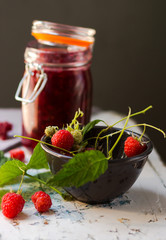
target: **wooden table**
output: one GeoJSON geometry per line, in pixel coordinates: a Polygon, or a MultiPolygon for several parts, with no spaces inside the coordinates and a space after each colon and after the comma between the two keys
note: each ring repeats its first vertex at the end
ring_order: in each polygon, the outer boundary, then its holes
{"type": "MultiPolygon", "coordinates": [[[[5,240],[9,239],[16,240],[37,240],[41,239],[48,240],[54,239],[55,240],[126,240],[166,240],[166,168],[163,164],[155,148],[149,158],[141,174],[136,182],[129,191],[122,196],[107,204],[94,205],[90,205],[76,201],[73,202],[65,201],[57,194],[48,189],[47,191],[51,196],[53,204],[49,212],[41,214],[37,213],[30,199],[30,195],[39,189],[38,183],[31,183],[25,182],[23,186],[25,196],[27,200],[23,212],[14,219],[11,220],[6,218],[0,212],[0,239],[5,240]]],[[[0,121],[8,120],[14,122],[14,128],[12,134],[20,134],[21,128],[21,116],[20,109],[0,109],[0,121]]],[[[120,118],[120,114],[110,111],[100,111],[93,113],[92,119],[99,118],[104,120],[109,124],[120,118]]],[[[17,189],[18,185],[12,185],[13,189],[17,189]]],[[[27,158],[29,157],[27,152],[27,158]]]]}

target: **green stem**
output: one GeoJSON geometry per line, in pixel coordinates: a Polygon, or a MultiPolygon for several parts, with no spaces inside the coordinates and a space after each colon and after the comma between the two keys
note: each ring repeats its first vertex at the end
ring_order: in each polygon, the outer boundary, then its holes
{"type": "Polygon", "coordinates": [[[103,129],[101,130],[96,138],[95,145],[95,149],[97,149],[97,145],[98,139],[99,139],[101,134],[106,131],[110,129],[112,126],[109,126],[105,129],[103,129]]]}
{"type": "MultiPolygon", "coordinates": [[[[151,125],[144,123],[140,124],[138,124],[126,127],[125,130],[135,127],[143,126],[146,127],[150,127],[156,130],[161,132],[164,136],[165,139],[166,137],[166,133],[162,130],[161,129],[151,125]]],[[[118,130],[120,131],[117,131],[113,133],[106,135],[102,137],[99,138],[102,139],[108,136],[112,136],[116,134],[121,133],[122,130],[118,130]]],[[[145,131],[144,129],[144,131],[143,134],[145,131]]]]}
{"type": "Polygon", "coordinates": [[[69,125],[68,127],[67,125],[67,131],[69,129],[73,129],[78,130],[79,128],[79,123],[77,119],[79,117],[83,117],[84,114],[80,109],[79,107],[78,111],[76,111],[74,118],[70,124],[69,125]]]}
{"type": "Polygon", "coordinates": [[[126,120],[125,124],[123,128],[116,141],[109,152],[109,158],[112,158],[112,155],[113,151],[120,139],[123,134],[128,122],[131,115],[131,108],[129,108],[129,112],[127,117],[126,120]]]}
{"type": "Polygon", "coordinates": [[[21,188],[23,181],[25,173],[25,172],[24,170],[22,176],[21,180],[18,191],[17,190],[18,195],[21,191],[21,188]]]}
{"type": "Polygon", "coordinates": [[[146,126],[144,124],[144,128],[143,131],[141,135],[138,139],[141,143],[141,140],[144,135],[146,130],[146,126]]]}
{"type": "Polygon", "coordinates": [[[107,143],[107,157],[110,157],[108,156],[109,150],[109,137],[108,135],[106,139],[107,143]]]}
{"type": "MultiPolygon", "coordinates": [[[[128,118],[128,117],[128,116],[121,119],[112,125],[111,125],[106,128],[102,130],[101,130],[96,139],[95,144],[95,148],[97,148],[97,142],[100,137],[101,134],[105,131],[107,131],[117,124],[124,120],[128,118]]],[[[152,108],[151,104],[150,106],[141,111],[135,113],[130,115],[130,118],[140,114],[145,114],[145,112],[152,108]]]]}
{"type": "MultiPolygon", "coordinates": [[[[147,108],[143,110],[130,115],[130,118],[140,114],[146,114],[144,113],[153,107],[151,106],[147,107],[147,108]]],[[[113,123],[112,127],[124,120],[128,118],[128,117],[128,116],[121,119],[114,124],[113,123]]]]}
{"type": "Polygon", "coordinates": [[[53,145],[46,142],[41,141],[33,138],[22,136],[18,135],[14,135],[14,137],[18,137],[30,140],[35,141],[39,143],[41,143],[47,145],[51,147],[53,147],[68,153],[74,155],[73,152],[69,151],[65,149],[63,149],[59,147],[53,145]]]}
{"type": "Polygon", "coordinates": [[[138,124],[127,127],[125,128],[127,129],[135,127],[143,126],[148,127],[150,127],[156,130],[161,132],[164,136],[165,139],[166,137],[166,133],[162,130],[161,129],[151,125],[144,123],[140,124],[138,124]]]}
{"type": "Polygon", "coordinates": [[[49,187],[53,190],[55,191],[60,195],[61,195],[62,198],[64,198],[64,194],[57,189],[52,186],[48,185],[47,183],[42,180],[35,177],[27,173],[25,173],[25,175],[33,179],[34,180],[39,182],[49,187]]]}

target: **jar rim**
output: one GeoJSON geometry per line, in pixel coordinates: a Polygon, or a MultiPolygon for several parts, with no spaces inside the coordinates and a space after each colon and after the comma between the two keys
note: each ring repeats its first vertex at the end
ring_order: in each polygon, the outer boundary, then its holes
{"type": "Polygon", "coordinates": [[[38,41],[43,42],[49,42],[53,43],[53,42],[57,43],[73,45],[81,46],[85,47],[86,46],[93,45],[95,39],[94,36],[96,34],[96,30],[91,28],[80,27],[63,24],[46,21],[34,20],[32,24],[32,34],[38,41]]]}
{"type": "Polygon", "coordinates": [[[76,67],[85,65],[90,63],[92,58],[92,49],[88,48],[79,48],[74,46],[70,48],[71,47],[63,48],[59,48],[55,46],[55,47],[48,48],[43,45],[38,44],[36,40],[32,40],[34,41],[29,42],[27,47],[26,48],[24,53],[24,57],[25,63],[36,63],[48,66],[61,67],[76,67]]]}

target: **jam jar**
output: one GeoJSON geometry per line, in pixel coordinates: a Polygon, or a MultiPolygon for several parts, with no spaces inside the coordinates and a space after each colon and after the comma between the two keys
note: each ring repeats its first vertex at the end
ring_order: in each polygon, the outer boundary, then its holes
{"type": "MultiPolygon", "coordinates": [[[[40,140],[40,139],[44,133],[46,126],[57,126],[60,128],[71,122],[77,110],[80,109],[84,112],[84,116],[79,120],[82,125],[86,124],[90,119],[92,100],[92,80],[90,68],[91,64],[94,41],[95,30],[93,29],[72,26],[42,21],[34,21],[32,27],[32,35],[34,36],[34,40],[30,41],[26,47],[24,56],[25,62],[25,70],[24,75],[18,86],[15,97],[17,100],[22,102],[22,134],[23,136],[40,140]]],[[[23,144],[32,150],[37,142],[25,139],[22,139],[23,144]]]]}

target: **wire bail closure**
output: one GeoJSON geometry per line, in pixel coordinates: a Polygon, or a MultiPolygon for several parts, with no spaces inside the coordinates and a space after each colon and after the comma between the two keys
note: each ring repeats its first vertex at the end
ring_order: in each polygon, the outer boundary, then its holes
{"type": "Polygon", "coordinates": [[[26,63],[25,68],[25,73],[19,84],[15,95],[15,99],[24,103],[31,103],[35,101],[35,100],[44,88],[46,84],[47,80],[47,75],[48,74],[44,73],[44,69],[42,68],[42,64],[32,63],[26,63]],[[34,69],[40,72],[38,80],[30,96],[28,97],[27,97],[30,84],[30,79],[34,74],[34,72],[30,69],[34,69]],[[26,79],[27,81],[25,91],[25,92],[23,96],[24,97],[20,97],[21,92],[23,84],[26,79]]]}

